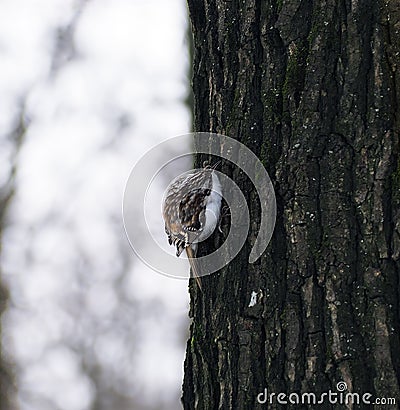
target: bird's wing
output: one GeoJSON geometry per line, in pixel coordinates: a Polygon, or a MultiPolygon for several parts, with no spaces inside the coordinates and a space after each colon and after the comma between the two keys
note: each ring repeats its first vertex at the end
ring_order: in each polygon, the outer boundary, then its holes
{"type": "Polygon", "coordinates": [[[205,212],[208,198],[211,193],[211,187],[212,183],[211,172],[197,172],[176,180],[172,185],[163,203],[163,215],[165,223],[165,228],[170,244],[174,244],[177,249],[177,256],[179,256],[184,248],[196,241],[200,234],[205,223],[205,212]]]}
{"type": "Polygon", "coordinates": [[[184,230],[193,232],[200,231],[204,223],[204,215],[206,207],[207,198],[210,194],[210,189],[197,189],[194,191],[192,191],[181,199],[179,206],[179,218],[184,230]]]}

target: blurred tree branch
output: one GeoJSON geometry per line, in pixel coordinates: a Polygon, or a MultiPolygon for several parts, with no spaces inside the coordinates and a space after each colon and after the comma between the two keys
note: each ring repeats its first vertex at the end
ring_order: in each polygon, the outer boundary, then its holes
{"type": "MultiPolygon", "coordinates": [[[[7,170],[8,176],[3,186],[0,187],[0,255],[2,250],[3,236],[3,229],[7,223],[6,213],[15,191],[15,177],[17,170],[17,158],[24,139],[29,121],[25,117],[25,102],[20,102],[13,128],[8,134],[1,136],[3,144],[11,144],[10,151],[11,152],[7,170]]],[[[9,410],[13,408],[12,405],[14,397],[15,391],[13,374],[11,365],[5,356],[0,343],[0,410],[9,410]]],[[[9,292],[7,286],[3,282],[0,270],[0,319],[7,306],[9,296],[9,292]]],[[[1,328],[1,320],[0,323],[0,336],[2,335],[1,328]]]]}

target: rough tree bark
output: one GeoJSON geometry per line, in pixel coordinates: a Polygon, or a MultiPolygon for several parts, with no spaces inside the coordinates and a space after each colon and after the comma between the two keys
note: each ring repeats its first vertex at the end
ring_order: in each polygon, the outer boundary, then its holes
{"type": "MultiPolygon", "coordinates": [[[[399,143],[400,49],[400,2],[392,0],[280,0],[256,1],[188,0],[195,47],[193,84],[195,104],[195,130],[219,132],[237,139],[253,150],[266,166],[276,190],[278,213],[274,235],[262,259],[252,266],[247,263],[251,239],[257,232],[257,223],[252,224],[247,246],[226,269],[202,279],[203,293],[192,287],[191,314],[193,318],[187,347],[182,401],[185,409],[255,409],[268,407],[257,402],[257,395],[267,387],[268,393],[337,392],[336,383],[345,381],[350,392],[370,392],[374,398],[395,398],[400,403],[399,281],[400,265],[400,166],[399,143]],[[251,292],[258,292],[257,304],[249,308],[251,292]]],[[[221,170],[237,179],[249,201],[252,221],[259,221],[257,197],[238,170],[225,163],[221,170]]],[[[276,401],[267,408],[351,408],[351,404],[295,405],[280,406],[276,401]]],[[[222,239],[217,237],[203,246],[203,251],[214,248],[222,239]]],[[[356,408],[372,408],[365,404],[356,408]]],[[[398,408],[394,405],[381,408],[398,408]]]]}

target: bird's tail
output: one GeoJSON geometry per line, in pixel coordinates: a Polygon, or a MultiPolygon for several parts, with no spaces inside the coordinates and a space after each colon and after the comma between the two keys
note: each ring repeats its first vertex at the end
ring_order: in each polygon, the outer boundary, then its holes
{"type": "Polygon", "coordinates": [[[187,256],[189,261],[192,273],[192,275],[196,281],[201,291],[202,291],[202,287],[201,283],[200,276],[199,266],[195,256],[195,252],[194,252],[192,247],[187,245],[186,250],[187,256]]]}

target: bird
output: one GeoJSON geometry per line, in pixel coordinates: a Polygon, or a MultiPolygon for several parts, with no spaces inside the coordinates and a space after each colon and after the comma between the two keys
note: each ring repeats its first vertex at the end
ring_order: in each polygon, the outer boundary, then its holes
{"type": "Polygon", "coordinates": [[[194,170],[183,174],[174,179],[170,184],[167,189],[163,199],[162,213],[165,224],[165,231],[168,237],[169,244],[176,246],[176,255],[178,258],[185,249],[193,275],[201,291],[200,270],[196,258],[198,244],[206,239],[213,233],[219,222],[221,214],[222,194],[221,184],[215,169],[218,163],[212,167],[204,163],[203,168],[194,170]]]}

